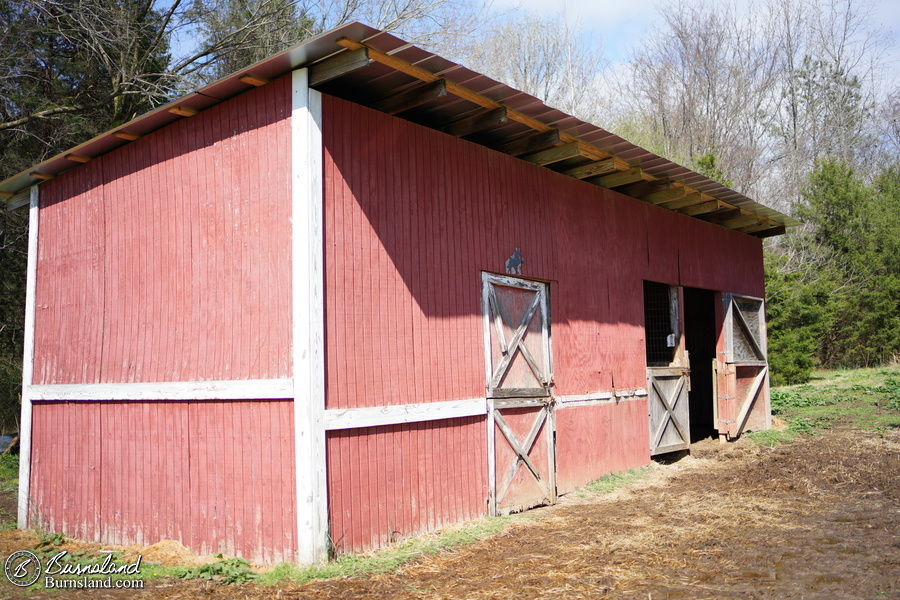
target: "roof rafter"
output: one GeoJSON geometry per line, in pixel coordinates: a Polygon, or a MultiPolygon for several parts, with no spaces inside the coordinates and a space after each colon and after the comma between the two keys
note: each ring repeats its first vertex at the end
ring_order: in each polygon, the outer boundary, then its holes
{"type": "MultiPolygon", "coordinates": [[[[569,169],[563,173],[603,187],[615,188],[641,182],[653,182],[661,179],[643,171],[610,153],[585,142],[565,132],[559,132],[559,141],[554,148],[524,150],[522,158],[536,164],[547,165],[578,156],[586,157],[597,163],[596,168],[604,174],[592,171],[592,164],[569,169]],[[612,158],[614,163],[601,163],[612,158]],[[604,170],[613,165],[613,172],[604,170]]],[[[681,183],[673,181],[657,191],[645,192],[639,199],[692,216],[696,216],[724,208],[737,210],[739,215],[754,217],[768,223],[771,228],[781,224],[767,217],[758,215],[681,183]],[[692,202],[682,209],[672,206],[672,201],[688,200],[692,202]],[[698,203],[695,194],[700,194],[698,203]]],[[[335,43],[352,52],[365,51],[367,59],[377,62],[422,81],[431,83],[442,79],[437,74],[356,40],[342,36],[335,43]]],[[[553,131],[551,126],[452,81],[445,80],[446,92],[490,110],[505,108],[508,120],[520,123],[540,133],[553,131]]]]}

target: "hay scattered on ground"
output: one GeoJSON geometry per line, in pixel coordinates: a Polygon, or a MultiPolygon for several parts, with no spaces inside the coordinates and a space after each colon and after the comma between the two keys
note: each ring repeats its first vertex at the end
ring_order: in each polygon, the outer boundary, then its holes
{"type": "MultiPolygon", "coordinates": [[[[646,478],[610,494],[569,494],[559,505],[539,510],[540,520],[520,521],[481,542],[419,559],[393,572],[374,576],[311,582],[303,586],[274,589],[255,586],[216,587],[206,583],[159,580],[140,593],[84,596],[94,598],[204,598],[259,599],[275,597],[297,599],[381,598],[420,599],[663,598],[733,598],[788,599],[900,597],[900,432],[831,431],[776,448],[760,448],[746,440],[724,446],[714,439],[693,446],[691,455],[670,464],[656,464],[646,478]]],[[[195,564],[193,555],[176,542],[162,542],[149,547],[124,549],[165,564],[195,564]]],[[[0,533],[0,550],[33,539],[21,532],[0,533]]],[[[28,598],[51,597],[40,593],[28,598]]]]}

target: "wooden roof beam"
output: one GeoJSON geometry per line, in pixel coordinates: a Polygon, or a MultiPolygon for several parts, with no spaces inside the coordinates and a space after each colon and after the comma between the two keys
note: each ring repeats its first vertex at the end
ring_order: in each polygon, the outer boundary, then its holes
{"type": "Polygon", "coordinates": [[[742,215],[734,219],[722,221],[719,224],[730,229],[736,230],[742,227],[764,224],[763,222],[757,215],[742,215]]]}
{"type": "Polygon", "coordinates": [[[656,192],[641,196],[640,199],[646,202],[657,205],[675,200],[679,200],[685,198],[689,192],[689,189],[679,185],[677,188],[675,185],[666,190],[656,192]]]}
{"type": "Polygon", "coordinates": [[[142,137],[136,133],[120,130],[112,133],[112,136],[128,141],[134,141],[142,137]]]}
{"type": "Polygon", "coordinates": [[[178,105],[180,106],[175,106],[168,109],[168,112],[175,115],[185,117],[191,117],[197,114],[199,111],[195,109],[178,105]]]}
{"type": "Polygon", "coordinates": [[[309,67],[309,86],[315,87],[367,66],[371,63],[367,48],[363,47],[353,51],[332,56],[309,67]]]}
{"type": "Polygon", "coordinates": [[[371,107],[391,115],[395,115],[423,105],[447,94],[446,80],[439,79],[434,81],[405,90],[373,103],[371,107]]]}
{"type": "MultiPolygon", "coordinates": [[[[350,50],[367,49],[371,59],[417,79],[428,82],[439,80],[438,76],[418,66],[407,62],[357,41],[345,37],[335,40],[337,44],[350,50]]],[[[488,109],[501,108],[500,103],[451,81],[446,81],[446,88],[448,93],[488,109]]],[[[549,131],[554,128],[536,119],[510,108],[508,112],[508,120],[520,123],[540,132],[549,131]]],[[[597,160],[611,157],[612,155],[598,148],[585,144],[589,148],[593,158],[597,160]]],[[[571,142],[578,141],[576,137],[562,132],[560,136],[562,142],[571,142]]]]}
{"type": "Polygon", "coordinates": [[[758,221],[757,223],[753,224],[736,227],[734,229],[739,232],[744,233],[754,233],[762,231],[770,228],[773,226],[771,223],[763,221],[758,221]]]}
{"type": "Polygon", "coordinates": [[[6,204],[6,210],[10,212],[29,205],[31,196],[30,187],[28,187],[18,192],[13,194],[8,200],[6,204]]]}
{"type": "Polygon", "coordinates": [[[585,179],[603,175],[621,170],[628,170],[628,164],[620,159],[614,157],[594,162],[567,170],[562,173],[577,179],[585,179]]]}
{"type": "Polygon", "coordinates": [[[457,137],[462,137],[474,134],[494,126],[508,122],[507,107],[503,107],[486,111],[481,111],[476,114],[453,122],[441,128],[441,131],[457,137]]]}
{"type": "Polygon", "coordinates": [[[640,168],[634,167],[627,170],[591,179],[589,181],[597,185],[608,188],[613,188],[644,180],[647,176],[640,168]]]}
{"type": "Polygon", "coordinates": [[[707,222],[720,225],[726,222],[742,217],[740,209],[732,208],[725,208],[718,211],[712,211],[695,216],[707,222]]]}
{"type": "Polygon", "coordinates": [[[782,225],[777,226],[773,227],[751,234],[760,239],[784,234],[786,231],[786,227],[782,225]]]}
{"type": "Polygon", "coordinates": [[[253,75],[249,73],[246,73],[238,77],[239,81],[252,86],[256,87],[260,87],[269,83],[269,79],[262,77],[253,75]]]}
{"type": "Polygon", "coordinates": [[[544,166],[565,160],[581,156],[580,147],[580,143],[576,141],[567,143],[536,152],[519,156],[520,159],[536,164],[544,166]]]}
{"type": "Polygon", "coordinates": [[[717,199],[713,199],[713,200],[692,205],[679,210],[676,212],[690,216],[697,216],[718,210],[722,208],[728,208],[729,206],[723,202],[717,199]]]}
{"type": "Polygon", "coordinates": [[[561,141],[560,132],[556,129],[550,130],[529,135],[513,141],[503,143],[492,147],[496,150],[515,156],[529,153],[544,149],[550,146],[558,145],[561,141]]]}
{"type": "MultiPolygon", "coordinates": [[[[351,51],[366,48],[370,59],[425,82],[436,82],[441,78],[423,68],[366,45],[358,41],[345,37],[335,40],[337,44],[351,51]]],[[[625,171],[588,179],[592,183],[606,187],[614,188],[641,181],[654,181],[660,178],[642,172],[640,168],[632,167],[625,171]]],[[[446,92],[487,109],[496,109],[502,107],[500,103],[451,81],[446,81],[446,92]]],[[[550,132],[553,127],[513,109],[507,109],[508,120],[520,123],[539,132],[550,132]]],[[[709,201],[687,207],[679,212],[693,216],[721,208],[738,208],[717,198],[715,202],[709,201]],[[717,206],[707,210],[713,203],[717,206]]],[[[614,157],[609,153],[582,141],[583,146],[591,159],[597,161],[614,157]]],[[[579,141],[576,137],[560,131],[559,136],[560,142],[567,143],[579,141]]],[[[686,187],[685,196],[690,195],[698,190],[686,187]]]]}
{"type": "Polygon", "coordinates": [[[683,208],[697,204],[714,200],[713,196],[699,192],[691,192],[678,199],[660,203],[659,206],[672,210],[683,208]]]}

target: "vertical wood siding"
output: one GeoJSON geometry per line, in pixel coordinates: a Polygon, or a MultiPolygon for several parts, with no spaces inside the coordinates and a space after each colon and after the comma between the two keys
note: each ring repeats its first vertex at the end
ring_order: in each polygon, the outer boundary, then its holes
{"type": "MultiPolygon", "coordinates": [[[[485,387],[480,292],[480,271],[504,272],[504,262],[518,247],[525,259],[522,276],[551,281],[551,315],[556,393],[563,395],[646,387],[642,280],[652,280],[760,296],[762,285],[762,253],[760,240],[661,209],[346,101],[324,97],[327,404],[333,409],[449,400],[483,396],[485,387]]],[[[329,495],[334,542],[354,550],[388,541],[391,533],[429,529],[448,520],[444,501],[485,511],[486,489],[478,478],[487,456],[468,454],[476,471],[465,491],[451,487],[449,498],[433,491],[444,475],[418,479],[419,495],[397,488],[396,472],[426,473],[428,463],[447,470],[457,456],[438,441],[448,422],[438,422],[414,428],[374,428],[331,433],[329,437],[329,495]]],[[[635,467],[650,460],[646,401],[635,401],[566,409],[557,414],[559,489],[568,490],[609,472],[635,467]]],[[[486,436],[482,419],[472,432],[472,443],[486,436]]]]}
{"type": "Polygon", "coordinates": [[[487,486],[485,425],[482,418],[473,417],[401,425],[329,432],[327,443],[329,483],[329,512],[332,543],[338,551],[357,551],[378,546],[451,523],[475,518],[486,513],[487,486]]]}
{"type": "Polygon", "coordinates": [[[61,531],[78,538],[117,544],[151,544],[163,539],[176,539],[200,554],[220,552],[272,563],[293,560],[296,550],[294,488],[294,451],[291,401],[193,401],[41,403],[34,405],[34,450],[32,461],[32,521],[50,531],[61,531]]]}
{"type": "Polygon", "coordinates": [[[333,97],[325,97],[326,296],[329,409],[479,397],[485,392],[480,314],[480,270],[503,272],[505,261],[518,246],[525,260],[522,275],[551,281],[554,368],[558,394],[581,394],[595,391],[644,387],[646,379],[643,334],[642,281],[646,279],[760,296],[762,289],[762,249],[757,239],[668,211],[552,172],[499,153],[333,97]]]}
{"type": "Polygon", "coordinates": [[[557,481],[559,493],[567,493],[606,474],[620,472],[647,464],[650,443],[647,422],[648,409],[646,400],[636,400],[579,407],[574,406],[561,409],[556,412],[557,430],[557,481]]]}
{"type": "Polygon", "coordinates": [[[35,343],[35,383],[104,383],[278,378],[289,376],[290,346],[290,177],[289,76],[159,130],[42,185],[35,343]]]}

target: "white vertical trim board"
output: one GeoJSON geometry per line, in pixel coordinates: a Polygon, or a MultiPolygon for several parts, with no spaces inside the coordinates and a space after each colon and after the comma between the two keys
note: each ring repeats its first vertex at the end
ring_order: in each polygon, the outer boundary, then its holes
{"type": "Polygon", "coordinates": [[[324,413],[325,408],[324,333],[323,190],[322,95],[308,86],[308,70],[304,68],[292,72],[291,230],[292,348],[292,370],[294,393],[294,418],[298,563],[309,564],[324,561],[327,557],[327,502],[324,413]]]}
{"type": "Polygon", "coordinates": [[[24,327],[24,351],[22,368],[23,372],[21,401],[20,440],[20,466],[17,511],[18,529],[28,528],[28,512],[30,492],[30,461],[32,445],[32,407],[30,393],[33,376],[34,344],[35,337],[36,277],[38,254],[39,204],[38,185],[31,187],[30,196],[26,292],[26,307],[24,327]]]}

